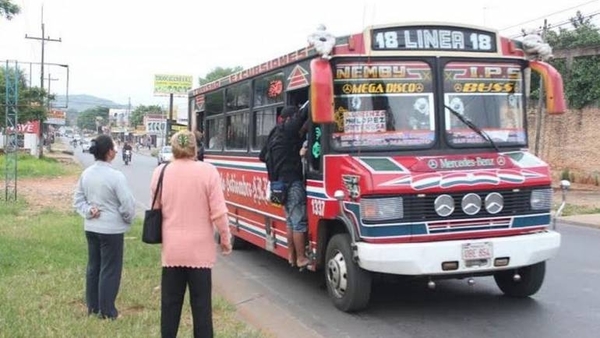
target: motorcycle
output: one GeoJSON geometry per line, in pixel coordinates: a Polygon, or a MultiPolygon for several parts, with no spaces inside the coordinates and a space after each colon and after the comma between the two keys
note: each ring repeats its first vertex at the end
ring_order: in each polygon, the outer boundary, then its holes
{"type": "Polygon", "coordinates": [[[131,161],[131,150],[125,150],[123,160],[124,158],[125,165],[128,165],[131,161]]]}

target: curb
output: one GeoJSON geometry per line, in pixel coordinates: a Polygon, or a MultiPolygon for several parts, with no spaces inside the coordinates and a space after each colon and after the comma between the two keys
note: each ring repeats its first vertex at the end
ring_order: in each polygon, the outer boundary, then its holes
{"type": "Polygon", "coordinates": [[[240,319],[269,337],[304,338],[324,338],[320,334],[294,317],[291,311],[279,305],[268,296],[267,286],[261,285],[252,281],[252,277],[236,268],[235,264],[231,262],[225,257],[219,256],[212,273],[213,283],[213,291],[225,298],[230,304],[234,305],[240,319]]]}
{"type": "MultiPolygon", "coordinates": [[[[584,222],[577,221],[573,220],[569,220],[562,218],[558,218],[557,221],[564,224],[574,226],[586,227],[589,228],[600,229],[600,224],[595,224],[584,222]]],[[[559,227],[557,224],[557,228],[559,227]]]]}

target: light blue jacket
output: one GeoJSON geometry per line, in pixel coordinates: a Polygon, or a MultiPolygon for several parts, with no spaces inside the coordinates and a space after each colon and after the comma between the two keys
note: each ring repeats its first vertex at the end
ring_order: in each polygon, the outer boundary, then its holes
{"type": "Polygon", "coordinates": [[[97,161],[92,165],[83,171],[75,190],[73,206],[78,213],[84,218],[84,225],[85,231],[106,234],[119,234],[128,231],[135,215],[135,200],[127,184],[126,179],[123,173],[113,168],[109,163],[102,161],[97,161]],[[97,218],[91,218],[90,209],[95,206],[100,210],[100,216],[97,218]]]}

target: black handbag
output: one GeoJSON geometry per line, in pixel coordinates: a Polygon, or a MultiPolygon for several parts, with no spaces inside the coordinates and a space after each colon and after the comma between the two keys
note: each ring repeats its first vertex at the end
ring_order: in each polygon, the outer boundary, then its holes
{"type": "Polygon", "coordinates": [[[169,163],[167,163],[162,169],[157,185],[156,191],[153,200],[150,210],[146,210],[144,220],[143,222],[142,239],[143,242],[149,244],[158,244],[162,243],[162,209],[154,209],[154,208],[158,194],[162,194],[162,186],[164,174],[165,170],[169,163]]]}

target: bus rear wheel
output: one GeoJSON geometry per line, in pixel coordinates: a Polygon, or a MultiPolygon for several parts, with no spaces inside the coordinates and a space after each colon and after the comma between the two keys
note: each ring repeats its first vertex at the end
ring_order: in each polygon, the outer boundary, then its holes
{"type": "Polygon", "coordinates": [[[545,275],[545,270],[546,262],[541,262],[536,264],[520,268],[516,270],[510,270],[498,272],[494,276],[496,283],[500,289],[506,296],[518,298],[523,298],[528,297],[536,293],[541,287],[543,283],[545,275]],[[519,280],[514,278],[516,272],[520,276],[519,280]]]}
{"type": "Polygon", "coordinates": [[[326,252],[326,257],[325,276],[328,293],[334,304],[340,310],[346,312],[358,311],[366,307],[370,299],[372,278],[370,273],[359,267],[357,263],[353,261],[352,252],[350,245],[350,236],[347,234],[337,234],[332,237],[328,244],[326,252]]]}

